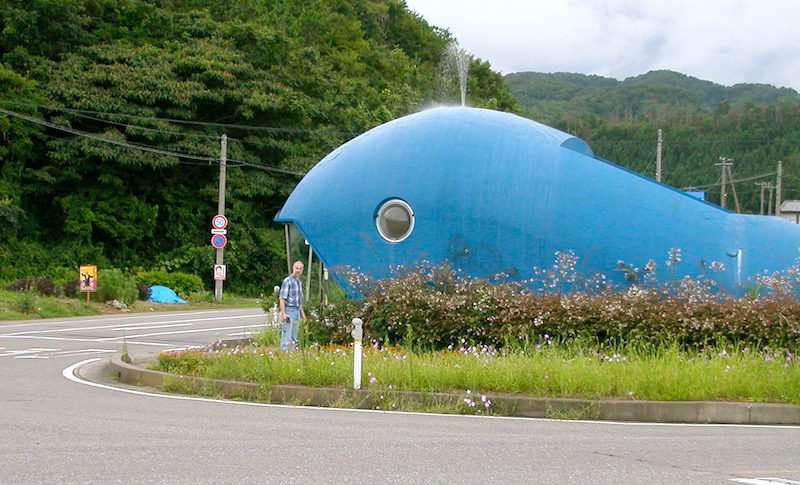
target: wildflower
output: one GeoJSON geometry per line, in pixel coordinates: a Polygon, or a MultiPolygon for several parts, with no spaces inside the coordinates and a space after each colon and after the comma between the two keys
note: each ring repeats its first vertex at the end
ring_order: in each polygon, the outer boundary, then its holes
{"type": "Polygon", "coordinates": [[[672,266],[677,263],[681,261],[681,249],[679,248],[671,248],[669,251],[669,258],[666,262],[667,266],[672,266]]]}

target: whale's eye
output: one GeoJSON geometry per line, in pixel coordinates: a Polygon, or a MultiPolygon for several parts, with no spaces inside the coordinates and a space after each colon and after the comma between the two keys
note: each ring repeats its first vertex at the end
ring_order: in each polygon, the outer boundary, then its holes
{"type": "Polygon", "coordinates": [[[378,210],[376,216],[376,223],[378,231],[383,238],[391,242],[398,242],[403,240],[409,236],[414,227],[414,214],[409,204],[402,200],[398,199],[392,199],[383,203],[378,210]]]}

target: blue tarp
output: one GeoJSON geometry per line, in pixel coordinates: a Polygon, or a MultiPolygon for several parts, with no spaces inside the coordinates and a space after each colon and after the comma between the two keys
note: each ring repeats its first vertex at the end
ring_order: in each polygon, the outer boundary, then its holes
{"type": "Polygon", "coordinates": [[[186,303],[186,300],[184,300],[177,295],[175,291],[167,287],[159,285],[151,285],[148,301],[163,303],[186,303]]]}

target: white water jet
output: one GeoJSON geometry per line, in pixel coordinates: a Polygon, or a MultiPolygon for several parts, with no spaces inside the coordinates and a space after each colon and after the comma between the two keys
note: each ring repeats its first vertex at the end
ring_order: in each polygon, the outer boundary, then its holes
{"type": "MultiPolygon", "coordinates": [[[[443,84],[446,86],[454,78],[458,85],[460,94],[461,106],[466,106],[467,77],[471,60],[471,56],[455,42],[452,42],[447,45],[443,55],[442,66],[442,72],[443,84]]],[[[446,93],[450,89],[445,89],[446,93]]]]}

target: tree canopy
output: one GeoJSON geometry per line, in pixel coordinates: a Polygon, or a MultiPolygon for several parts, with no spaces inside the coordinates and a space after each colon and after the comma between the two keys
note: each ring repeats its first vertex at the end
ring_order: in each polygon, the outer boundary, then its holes
{"type": "MultiPolygon", "coordinates": [[[[275,285],[284,272],[283,230],[271,221],[302,175],[336,146],[377,125],[440,101],[437,97],[437,75],[445,47],[454,40],[449,32],[430,26],[400,0],[241,0],[232,4],[210,0],[10,0],[0,6],[0,232],[5,242],[0,249],[0,279],[42,275],[55,268],[74,268],[90,262],[117,268],[180,270],[210,278],[213,258],[209,229],[217,205],[221,134],[227,136],[226,214],[230,222],[226,258],[230,288],[243,294],[257,294],[275,285]]],[[[469,105],[512,111],[517,107],[502,77],[479,59],[472,58],[469,105]]]]}
{"type": "Polygon", "coordinates": [[[707,200],[720,204],[723,183],[720,157],[733,160],[730,173],[726,175],[727,208],[736,210],[736,198],[740,212],[760,214],[764,196],[764,211],[768,213],[770,195],[776,196],[778,161],[783,161],[782,200],[800,199],[800,97],[795,90],[760,84],[741,84],[727,87],[671,71],[654,71],[621,81],[602,77],[567,73],[546,74],[529,72],[509,74],[505,78],[524,115],[576,135],[588,142],[598,156],[655,179],[658,131],[662,130],[662,182],[677,188],[706,192],[707,200]]]}

